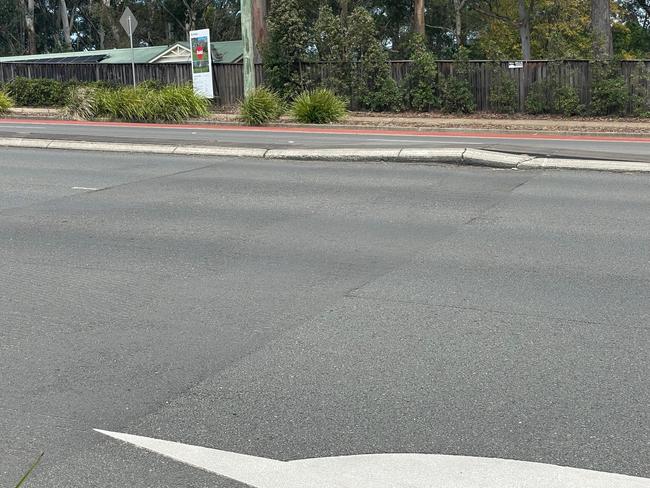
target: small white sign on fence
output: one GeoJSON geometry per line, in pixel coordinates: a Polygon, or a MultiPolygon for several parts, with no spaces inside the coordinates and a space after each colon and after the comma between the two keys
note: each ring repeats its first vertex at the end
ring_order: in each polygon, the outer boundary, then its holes
{"type": "Polygon", "coordinates": [[[517,61],[513,62],[509,62],[508,64],[508,68],[511,69],[522,69],[523,67],[523,61],[517,61]]]}

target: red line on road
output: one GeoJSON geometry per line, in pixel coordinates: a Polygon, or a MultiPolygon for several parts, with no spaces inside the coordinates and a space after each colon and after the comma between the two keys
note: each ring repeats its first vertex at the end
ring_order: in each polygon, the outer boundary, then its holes
{"type": "Polygon", "coordinates": [[[411,136],[424,137],[497,139],[589,141],[600,142],[613,142],[650,143],[650,137],[617,136],[613,135],[602,136],[586,135],[570,135],[533,133],[532,134],[460,131],[439,131],[397,130],[365,128],[361,129],[314,127],[275,127],[271,126],[257,127],[251,127],[232,125],[204,124],[171,124],[83,121],[37,120],[31,119],[5,119],[0,120],[0,126],[4,124],[18,124],[70,126],[107,127],[127,127],[149,129],[206,130],[242,132],[262,132],[285,133],[358,135],[411,136]]]}

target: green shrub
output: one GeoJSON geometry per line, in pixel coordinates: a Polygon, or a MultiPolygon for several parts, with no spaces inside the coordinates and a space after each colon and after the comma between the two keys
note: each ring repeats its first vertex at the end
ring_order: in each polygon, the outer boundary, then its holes
{"type": "Polygon", "coordinates": [[[418,111],[429,111],[438,107],[440,103],[438,98],[437,89],[437,79],[438,71],[436,59],[433,53],[427,49],[423,36],[416,34],[412,38],[409,44],[409,57],[412,62],[402,85],[406,106],[418,111]]]}
{"type": "Polygon", "coordinates": [[[6,113],[9,109],[13,107],[13,103],[10,97],[5,93],[0,91],[0,113],[6,113]]]}
{"type": "Polygon", "coordinates": [[[97,115],[97,89],[90,86],[79,86],[71,89],[68,93],[65,105],[65,114],[75,119],[88,120],[95,118],[97,115]]]}
{"type": "Polygon", "coordinates": [[[344,20],[341,16],[335,15],[330,5],[320,6],[318,17],[313,27],[311,35],[313,44],[316,48],[318,59],[325,68],[319,85],[332,90],[335,94],[350,96],[351,76],[350,61],[348,57],[348,32],[344,20]]]}
{"type": "Polygon", "coordinates": [[[352,104],[355,108],[359,107],[373,111],[388,111],[399,110],[402,106],[402,96],[396,82],[392,77],[388,54],[378,38],[376,24],[371,14],[364,7],[356,7],[348,18],[348,48],[352,70],[351,82],[352,90],[352,104]]]}
{"type": "Polygon", "coordinates": [[[592,71],[591,99],[589,108],[592,115],[621,115],[625,113],[630,97],[628,88],[625,80],[619,73],[615,64],[610,62],[598,62],[593,64],[592,71]]]}
{"type": "Polygon", "coordinates": [[[267,23],[268,34],[266,43],[262,48],[262,52],[265,81],[271,89],[286,99],[290,99],[308,87],[308,79],[303,75],[302,64],[305,57],[309,40],[306,17],[302,4],[297,0],[272,0],[267,23]]]}
{"type": "Polygon", "coordinates": [[[152,79],[149,80],[146,80],[141,82],[137,85],[139,89],[140,88],[148,90],[161,90],[167,86],[166,84],[161,81],[152,79]]]}
{"type": "Polygon", "coordinates": [[[124,85],[118,83],[118,82],[110,80],[102,80],[91,83],[93,84],[90,85],[97,89],[116,90],[124,88],[124,85]]]}
{"type": "Polygon", "coordinates": [[[402,96],[396,82],[391,78],[385,78],[379,83],[372,83],[373,86],[367,89],[360,95],[359,100],[360,107],[367,109],[373,112],[398,111],[402,108],[402,96]]]}
{"type": "Polygon", "coordinates": [[[304,92],[295,99],[292,108],[293,115],[299,122],[306,123],[320,124],[336,122],[340,121],[346,114],[346,103],[331,91],[327,89],[319,89],[309,92],[304,92]]]}
{"type": "Polygon", "coordinates": [[[634,115],[638,117],[650,117],[650,69],[646,67],[644,62],[638,62],[631,74],[631,85],[632,89],[631,102],[631,110],[634,115]]]}
{"type": "Polygon", "coordinates": [[[469,80],[470,71],[469,58],[469,53],[466,48],[462,47],[458,49],[452,73],[441,83],[441,102],[443,111],[449,113],[473,113],[476,109],[476,103],[471,88],[469,80]]]}
{"type": "Polygon", "coordinates": [[[457,78],[452,76],[446,79],[442,82],[442,91],[441,96],[442,110],[447,113],[473,113],[476,109],[476,104],[469,83],[465,80],[457,78]]]}
{"type": "Polygon", "coordinates": [[[116,120],[136,122],[180,122],[195,117],[207,116],[207,101],[194,93],[193,89],[189,86],[169,86],[159,90],[153,90],[142,88],[96,89],[94,103],[96,116],[116,120]]]}
{"type": "Polygon", "coordinates": [[[241,103],[240,108],[240,115],[242,120],[249,125],[262,125],[277,119],[283,114],[283,103],[278,94],[273,91],[263,87],[259,87],[249,93],[241,103]]]}
{"type": "Polygon", "coordinates": [[[552,105],[550,101],[551,97],[548,91],[551,89],[551,85],[548,80],[542,79],[532,83],[527,94],[525,101],[525,112],[529,114],[541,114],[550,113],[552,110],[552,105]]]}
{"type": "Polygon", "coordinates": [[[17,106],[28,107],[59,107],[64,105],[66,100],[67,92],[65,85],[57,80],[45,79],[30,79],[19,77],[6,84],[5,89],[7,93],[15,102],[17,106]]]}
{"type": "Polygon", "coordinates": [[[190,85],[180,86],[171,85],[158,90],[150,90],[146,91],[145,102],[147,120],[165,122],[181,122],[193,118],[208,116],[208,101],[204,98],[196,94],[190,85]]]}
{"type": "Polygon", "coordinates": [[[96,93],[96,110],[97,116],[114,120],[135,122],[146,121],[146,112],[144,104],[145,91],[141,89],[125,88],[113,90],[99,89],[96,93]]]}
{"type": "Polygon", "coordinates": [[[555,111],[565,116],[571,116],[584,114],[585,106],[580,102],[580,98],[575,88],[570,86],[565,86],[559,89],[558,89],[555,95],[555,111]]]}
{"type": "Polygon", "coordinates": [[[648,118],[650,117],[650,101],[647,96],[636,94],[632,96],[631,101],[632,114],[637,117],[648,118]]]}
{"type": "Polygon", "coordinates": [[[616,77],[614,78],[596,80],[592,85],[590,110],[593,115],[621,115],[625,113],[629,97],[628,87],[623,77],[616,77]]]}
{"type": "Polygon", "coordinates": [[[518,106],[517,86],[514,80],[499,66],[495,66],[492,71],[492,78],[489,93],[489,102],[490,106],[495,112],[512,114],[517,110],[518,106]]]}

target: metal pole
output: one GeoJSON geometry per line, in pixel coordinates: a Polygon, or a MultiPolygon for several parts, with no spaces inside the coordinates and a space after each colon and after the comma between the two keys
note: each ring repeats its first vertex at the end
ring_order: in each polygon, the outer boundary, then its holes
{"type": "Polygon", "coordinates": [[[243,65],[244,87],[244,95],[246,95],[255,88],[255,68],[254,64],[255,52],[253,29],[252,0],[241,0],[241,24],[243,47],[243,65]]]}
{"type": "Polygon", "coordinates": [[[133,35],[132,28],[132,23],[131,16],[128,17],[129,30],[130,46],[131,50],[132,66],[132,73],[133,85],[135,89],[136,87],[136,79],[135,64],[134,53],[133,42],[132,33],[133,35]]]}

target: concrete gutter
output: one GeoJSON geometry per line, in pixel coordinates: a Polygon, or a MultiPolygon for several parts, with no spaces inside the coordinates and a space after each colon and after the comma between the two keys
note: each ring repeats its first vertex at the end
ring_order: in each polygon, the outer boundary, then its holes
{"type": "Polygon", "coordinates": [[[219,157],[243,157],[276,160],[330,161],[378,161],[428,164],[450,164],[512,169],[562,169],[619,172],[650,173],[650,163],[580,159],[550,158],[481,150],[472,148],[444,148],[358,149],[352,148],[330,149],[273,149],[241,147],[195,146],[182,146],[155,144],[112,143],[22,138],[0,138],[0,147],[94,151],[129,153],[146,153],[150,154],[212,156],[219,157]]]}

